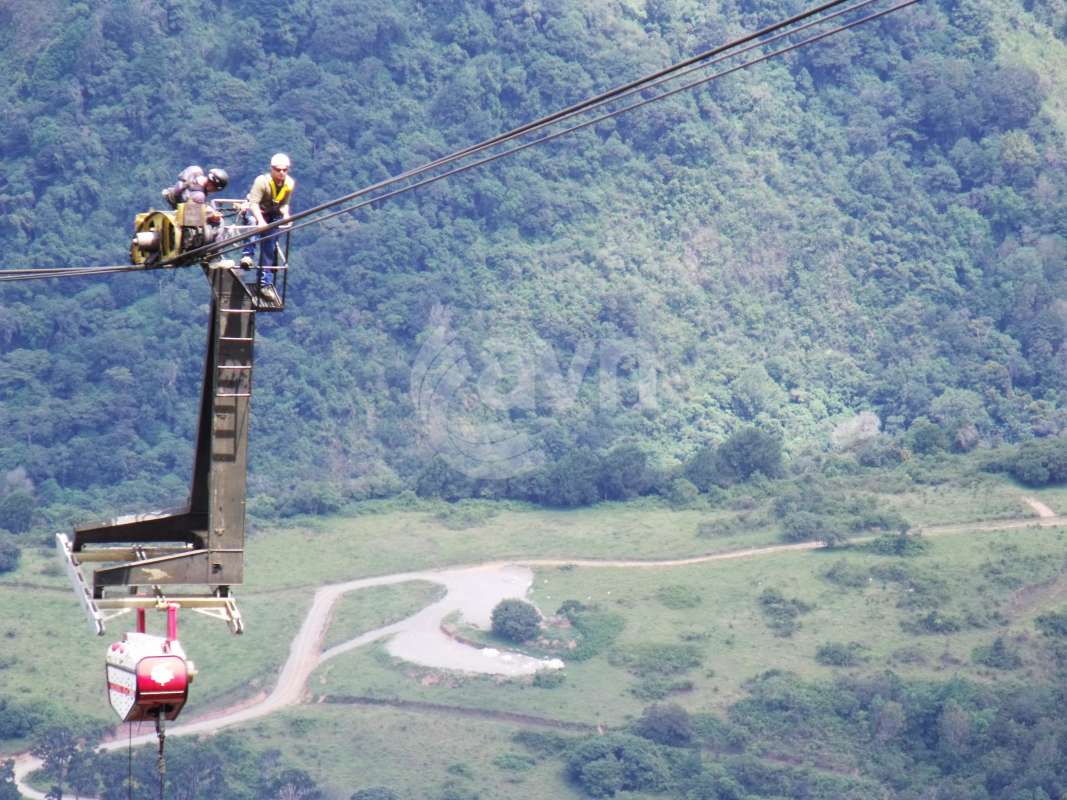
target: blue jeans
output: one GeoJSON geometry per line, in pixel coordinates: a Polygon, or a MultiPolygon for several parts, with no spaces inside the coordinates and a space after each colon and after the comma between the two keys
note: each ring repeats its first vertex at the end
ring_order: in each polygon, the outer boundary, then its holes
{"type": "MultiPolygon", "coordinates": [[[[252,236],[245,244],[242,250],[242,256],[254,257],[256,245],[260,245],[260,253],[259,264],[260,268],[277,266],[276,249],[277,239],[280,233],[277,228],[265,234],[252,236]]],[[[261,283],[264,285],[273,285],[277,270],[267,269],[262,272],[261,283]]],[[[272,214],[264,214],[265,223],[273,223],[283,218],[279,211],[272,214]]],[[[245,224],[253,225],[257,224],[254,216],[249,210],[245,215],[245,224]]]]}

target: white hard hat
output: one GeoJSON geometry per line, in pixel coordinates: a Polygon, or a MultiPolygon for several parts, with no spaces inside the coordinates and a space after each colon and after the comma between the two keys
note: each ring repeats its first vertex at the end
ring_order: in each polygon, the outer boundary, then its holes
{"type": "Polygon", "coordinates": [[[290,168],[290,159],[285,153],[277,153],[270,159],[270,166],[281,168],[290,168]]]}

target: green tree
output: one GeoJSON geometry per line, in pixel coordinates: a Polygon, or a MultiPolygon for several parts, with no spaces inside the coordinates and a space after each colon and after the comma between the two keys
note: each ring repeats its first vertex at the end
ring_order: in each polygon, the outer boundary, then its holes
{"type": "Polygon", "coordinates": [[[1015,457],[1008,462],[1008,468],[1013,477],[1029,486],[1043,486],[1067,482],[1067,436],[1053,439],[1032,441],[1021,445],[1015,457]]]}
{"type": "Polygon", "coordinates": [[[552,467],[550,478],[550,493],[546,499],[549,504],[566,508],[587,505],[597,502],[600,498],[599,482],[601,475],[600,461],[596,454],[588,450],[575,450],[566,454],[552,467]]]}
{"type": "Polygon", "coordinates": [[[685,467],[685,477],[702,492],[706,492],[713,486],[720,485],[720,474],[721,470],[719,461],[718,450],[714,445],[704,445],[687,463],[685,467]]]}
{"type": "Polygon", "coordinates": [[[21,800],[22,796],[15,783],[14,764],[14,760],[5,760],[0,763],[0,800],[21,800]]]}
{"type": "Polygon", "coordinates": [[[16,534],[27,532],[31,528],[35,504],[35,500],[30,493],[23,491],[12,491],[0,499],[0,529],[6,529],[16,534]]]}
{"type": "Polygon", "coordinates": [[[578,744],[572,751],[568,759],[568,774],[592,797],[609,797],[622,790],[635,791],[661,791],[668,785],[669,771],[666,763],[654,744],[642,738],[627,734],[609,734],[588,739],[578,744]]]}
{"type": "Polygon", "coordinates": [[[1035,623],[1040,632],[1047,637],[1054,638],[1067,639],[1067,611],[1061,611],[1057,612],[1050,612],[1040,615],[1035,619],[1035,623]]]}
{"type": "Polygon", "coordinates": [[[754,427],[746,427],[729,436],[718,451],[719,462],[723,475],[732,483],[745,481],[758,473],[770,478],[780,477],[783,473],[782,444],[780,437],[754,427]]]}
{"type": "Polygon", "coordinates": [[[491,628],[494,634],[503,638],[516,642],[522,642],[534,637],[539,630],[541,618],[539,613],[533,605],[524,601],[512,598],[503,600],[493,609],[491,616],[491,628]]]}
{"type": "Polygon", "coordinates": [[[266,781],[263,790],[263,797],[267,800],[322,800],[323,794],[309,774],[299,769],[287,769],[266,781]]]}
{"type": "Polygon", "coordinates": [[[644,494],[651,486],[651,478],[647,451],[639,445],[630,443],[617,446],[604,455],[601,461],[601,476],[599,484],[601,495],[607,500],[625,500],[644,494]]]}
{"type": "Polygon", "coordinates": [[[53,725],[40,730],[34,736],[30,753],[35,757],[41,759],[48,774],[63,783],[66,779],[68,768],[77,751],[77,741],[72,730],[63,726],[53,725]]]}
{"type": "Polygon", "coordinates": [[[801,510],[792,512],[785,516],[781,522],[783,537],[787,542],[799,542],[820,540],[829,527],[823,516],[814,512],[801,510]]]}

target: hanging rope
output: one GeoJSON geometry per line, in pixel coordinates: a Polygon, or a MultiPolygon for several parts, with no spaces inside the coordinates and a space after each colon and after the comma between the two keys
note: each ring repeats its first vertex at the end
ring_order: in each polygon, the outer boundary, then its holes
{"type": "Polygon", "coordinates": [[[159,800],[164,800],[166,769],[166,764],[164,750],[166,736],[165,734],[163,712],[161,709],[157,714],[155,721],[158,740],[158,745],[157,766],[159,777],[159,800]]]}

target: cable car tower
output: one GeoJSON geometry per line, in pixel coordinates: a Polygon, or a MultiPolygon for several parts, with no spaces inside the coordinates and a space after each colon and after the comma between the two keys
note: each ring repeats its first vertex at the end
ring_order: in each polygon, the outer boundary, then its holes
{"type": "MultiPolygon", "coordinates": [[[[262,270],[238,270],[233,261],[216,256],[193,262],[201,267],[211,288],[211,303],[191,488],[187,505],[169,512],[122,517],[57,534],[56,542],[75,591],[97,635],[103,635],[107,620],[131,610],[137,610],[137,631],[111,647],[108,654],[108,679],[113,708],[125,720],[153,716],[174,719],[184,702],[158,700],[168,694],[159,687],[141,687],[141,677],[174,675],[182,670],[157,668],[139,675],[137,662],[176,658],[184,664],[184,653],[177,641],[177,611],[186,608],[224,620],[234,633],[242,633],[243,623],[232,588],[243,583],[247,460],[256,313],[284,311],[289,245],[287,232],[283,240],[275,239],[279,291],[261,289],[262,270]],[[152,637],[145,632],[145,609],[155,609],[167,612],[167,637],[152,637]],[[155,703],[139,703],[142,692],[155,703]],[[99,565],[87,576],[89,565],[99,565]]],[[[173,212],[153,210],[137,216],[130,257],[134,264],[187,266],[191,261],[182,255],[212,242],[217,250],[230,238],[245,236],[253,227],[225,223],[236,216],[241,200],[215,200],[219,213],[207,213],[203,205],[183,204],[173,212]]],[[[196,673],[189,661],[188,678],[196,673]]]]}
{"type": "Polygon", "coordinates": [[[174,719],[185,702],[187,683],[196,674],[177,641],[177,612],[183,607],[225,620],[235,634],[244,628],[232,588],[243,582],[247,453],[256,314],[284,311],[288,272],[289,235],[295,229],[328,221],[600,123],[900,11],[922,0],[896,0],[879,10],[868,9],[882,0],[824,0],[810,9],[481,142],[262,227],[236,225],[239,200],[214,200],[214,210],[188,202],[171,211],[150,211],[136,215],[130,265],[108,267],[0,270],[0,280],[23,280],[194,266],[202,268],[212,292],[191,490],[186,506],[169,512],[124,517],[58,534],[56,540],[76,593],[97,635],[104,634],[106,620],[131,610],[137,611],[137,629],[108,651],[108,678],[113,707],[123,720],[155,717],[162,747],[162,719],[174,719]],[[257,234],[275,246],[277,290],[260,289],[261,271],[242,270],[221,256],[257,234]],[[153,608],[167,613],[167,636],[154,638],[145,632],[145,611],[153,608]],[[682,84],[667,85],[699,71],[682,84]],[[87,577],[87,565],[99,564],[87,577]],[[835,27],[817,30],[836,19],[835,27]]]}

